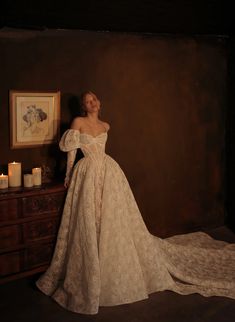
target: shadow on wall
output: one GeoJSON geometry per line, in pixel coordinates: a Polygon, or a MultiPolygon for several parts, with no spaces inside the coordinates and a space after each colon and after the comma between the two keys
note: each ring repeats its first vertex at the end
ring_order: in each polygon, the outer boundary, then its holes
{"type": "MultiPolygon", "coordinates": [[[[82,116],[82,111],[79,100],[79,97],[73,94],[69,93],[67,94],[63,94],[61,98],[61,119],[66,120],[66,122],[61,122],[60,127],[60,138],[66,130],[69,129],[74,118],[77,117],[82,116]]],[[[55,158],[56,162],[55,169],[55,178],[63,182],[66,173],[67,153],[61,152],[58,145],[55,146],[50,146],[48,153],[48,158],[55,158]]],[[[78,149],[75,161],[75,163],[79,161],[84,156],[81,150],[78,149]]]]}
{"type": "Polygon", "coordinates": [[[82,116],[82,109],[80,104],[80,100],[79,97],[73,94],[65,94],[63,95],[62,96],[62,108],[63,106],[63,101],[64,99],[67,103],[67,105],[68,115],[70,119],[70,124],[74,118],[80,116],[82,116]]]}

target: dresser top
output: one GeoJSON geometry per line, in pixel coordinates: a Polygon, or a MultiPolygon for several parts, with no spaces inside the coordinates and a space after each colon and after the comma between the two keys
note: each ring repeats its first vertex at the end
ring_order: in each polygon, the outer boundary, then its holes
{"type": "Polygon", "coordinates": [[[0,201],[2,200],[16,198],[20,198],[30,196],[41,195],[50,193],[65,192],[66,188],[64,187],[63,183],[59,182],[52,182],[54,183],[49,183],[43,184],[39,186],[35,186],[30,188],[21,187],[2,189],[0,191],[0,201]]]}

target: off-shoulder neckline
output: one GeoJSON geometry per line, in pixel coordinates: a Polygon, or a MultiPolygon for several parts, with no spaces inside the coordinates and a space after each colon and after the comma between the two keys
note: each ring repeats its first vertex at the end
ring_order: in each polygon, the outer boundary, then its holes
{"type": "Polygon", "coordinates": [[[94,138],[96,138],[102,135],[107,134],[107,131],[104,131],[95,136],[91,134],[84,132],[79,131],[81,130],[75,129],[69,129],[75,131],[76,131],[80,133],[80,135],[86,135],[90,136],[94,138]]]}

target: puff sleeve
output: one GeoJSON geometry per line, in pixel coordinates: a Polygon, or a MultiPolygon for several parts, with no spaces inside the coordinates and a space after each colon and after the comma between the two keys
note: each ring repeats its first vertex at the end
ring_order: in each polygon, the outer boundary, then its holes
{"type": "Polygon", "coordinates": [[[80,133],[78,130],[68,129],[63,135],[59,143],[59,146],[62,151],[67,152],[67,159],[66,174],[65,178],[64,183],[66,187],[68,186],[71,178],[72,172],[73,167],[76,156],[77,150],[80,146],[80,133]]]}
{"type": "Polygon", "coordinates": [[[60,149],[64,152],[66,152],[80,148],[80,130],[70,129],[66,131],[65,132],[62,136],[60,141],[59,144],[60,149]]]}

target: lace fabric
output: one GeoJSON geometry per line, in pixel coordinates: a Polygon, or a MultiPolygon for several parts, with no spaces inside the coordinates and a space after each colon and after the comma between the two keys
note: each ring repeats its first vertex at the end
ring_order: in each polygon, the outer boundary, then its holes
{"type": "Polygon", "coordinates": [[[72,171],[74,165],[75,157],[76,159],[77,150],[72,150],[67,152],[67,159],[66,174],[64,182],[66,185],[67,187],[69,184],[71,179],[72,171]]]}
{"type": "Polygon", "coordinates": [[[82,149],[84,156],[74,167],[71,172],[71,162],[69,171],[72,173],[53,258],[48,270],[37,280],[37,285],[41,291],[50,296],[66,309],[76,312],[88,314],[96,314],[99,307],[129,303],[147,298],[149,293],[165,290],[171,290],[181,294],[199,293],[205,296],[225,296],[235,299],[235,245],[215,240],[201,232],[174,236],[163,240],[150,234],[145,225],[128,182],[122,170],[116,162],[104,152],[107,136],[105,132],[95,137],[75,130],[67,130],[60,141],[60,148],[64,151],[75,151],[78,147],[82,149]]]}

